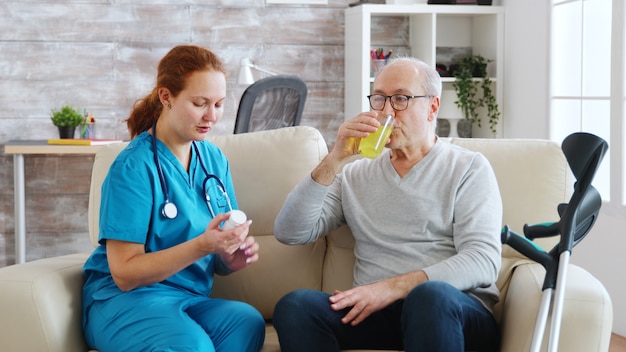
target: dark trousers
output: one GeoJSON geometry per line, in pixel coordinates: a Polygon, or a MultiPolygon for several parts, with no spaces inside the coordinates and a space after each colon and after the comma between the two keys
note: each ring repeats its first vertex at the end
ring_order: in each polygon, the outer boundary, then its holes
{"type": "Polygon", "coordinates": [[[433,352],[440,351],[458,352],[467,350],[476,351],[498,351],[500,340],[499,328],[493,316],[478,300],[446,283],[434,281],[429,281],[418,286],[411,291],[405,300],[398,301],[384,309],[371,315],[357,326],[344,325],[340,320],[349,310],[333,311],[328,300],[329,294],[314,290],[298,290],[285,295],[276,305],[272,321],[277,330],[282,352],[324,351],[328,352],[349,349],[378,349],[433,352]]]}

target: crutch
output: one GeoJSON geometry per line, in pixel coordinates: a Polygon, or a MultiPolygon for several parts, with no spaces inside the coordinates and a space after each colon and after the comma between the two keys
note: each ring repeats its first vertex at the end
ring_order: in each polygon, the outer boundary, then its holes
{"type": "Polygon", "coordinates": [[[504,226],[502,233],[502,243],[509,245],[522,254],[539,263],[547,270],[542,287],[542,297],[538,313],[530,351],[536,352],[540,350],[549,312],[552,304],[552,316],[549,340],[548,351],[553,352],[557,351],[559,337],[567,274],[567,270],[572,249],[592,228],[597,218],[601,205],[601,197],[599,193],[591,184],[598,167],[608,148],[606,141],[592,134],[579,132],[572,134],[565,138],[562,144],[562,150],[576,180],[573,193],[568,203],[559,204],[557,208],[560,220],[556,222],[531,225],[525,224],[523,229],[524,237],[510,230],[508,226],[504,226]],[[560,235],[560,240],[548,253],[532,241],[536,238],[550,237],[560,235]]]}

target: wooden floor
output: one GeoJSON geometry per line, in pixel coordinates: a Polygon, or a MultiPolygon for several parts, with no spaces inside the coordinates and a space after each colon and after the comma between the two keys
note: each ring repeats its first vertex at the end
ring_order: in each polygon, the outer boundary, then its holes
{"type": "Polygon", "coordinates": [[[621,336],[616,334],[612,334],[611,339],[609,350],[609,352],[626,352],[626,337],[621,336]]]}

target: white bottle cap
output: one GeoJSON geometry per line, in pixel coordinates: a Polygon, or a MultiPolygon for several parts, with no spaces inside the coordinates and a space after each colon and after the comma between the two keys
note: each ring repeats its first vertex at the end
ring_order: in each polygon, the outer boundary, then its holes
{"type": "Polygon", "coordinates": [[[228,221],[234,225],[234,226],[238,226],[243,224],[247,220],[247,216],[246,215],[243,211],[239,210],[232,210],[230,213],[230,217],[228,221]]]}
{"type": "Polygon", "coordinates": [[[247,218],[246,214],[243,211],[239,210],[232,210],[230,213],[230,217],[224,223],[222,227],[222,230],[228,230],[236,227],[241,225],[246,222],[247,218]]]}

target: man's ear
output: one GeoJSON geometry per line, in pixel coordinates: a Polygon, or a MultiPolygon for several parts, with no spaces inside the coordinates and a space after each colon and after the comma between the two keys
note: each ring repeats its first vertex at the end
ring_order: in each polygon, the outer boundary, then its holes
{"type": "Polygon", "coordinates": [[[438,114],[440,107],[440,98],[438,97],[433,97],[432,99],[431,97],[430,108],[429,121],[434,121],[436,118],[438,114]]]}

